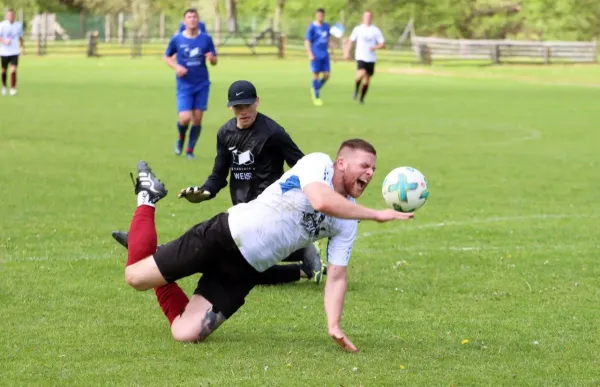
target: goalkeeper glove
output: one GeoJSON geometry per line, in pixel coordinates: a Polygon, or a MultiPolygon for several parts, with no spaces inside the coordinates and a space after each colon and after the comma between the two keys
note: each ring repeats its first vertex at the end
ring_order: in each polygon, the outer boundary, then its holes
{"type": "Polygon", "coordinates": [[[181,190],[178,195],[179,198],[186,198],[189,202],[194,203],[198,203],[207,200],[211,198],[210,192],[205,190],[201,187],[195,186],[191,186],[181,190]]]}

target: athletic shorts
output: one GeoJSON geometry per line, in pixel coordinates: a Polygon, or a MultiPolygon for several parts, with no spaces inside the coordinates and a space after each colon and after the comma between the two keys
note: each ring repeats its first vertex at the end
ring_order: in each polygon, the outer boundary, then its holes
{"type": "Polygon", "coordinates": [[[177,91],[177,109],[178,113],[182,112],[187,111],[197,110],[206,111],[207,109],[209,94],[210,84],[203,87],[204,88],[188,91],[177,91]]]}
{"type": "Polygon", "coordinates": [[[159,247],[153,256],[160,272],[167,282],[173,282],[196,273],[202,273],[194,293],[204,297],[219,311],[227,318],[233,315],[245,302],[245,298],[257,283],[259,274],[242,256],[231,235],[228,224],[228,213],[220,213],[213,218],[193,226],[179,238],[159,247]]]}
{"type": "Polygon", "coordinates": [[[14,66],[18,66],[19,55],[12,55],[10,56],[1,56],[0,59],[1,64],[1,68],[4,69],[8,68],[9,64],[14,66]]]}
{"type": "Polygon", "coordinates": [[[330,61],[329,56],[325,58],[312,60],[310,63],[311,72],[313,73],[330,72],[330,61]]]}
{"type": "Polygon", "coordinates": [[[357,62],[357,69],[359,70],[364,69],[369,76],[373,76],[375,69],[375,62],[367,62],[359,60],[357,62]]]}

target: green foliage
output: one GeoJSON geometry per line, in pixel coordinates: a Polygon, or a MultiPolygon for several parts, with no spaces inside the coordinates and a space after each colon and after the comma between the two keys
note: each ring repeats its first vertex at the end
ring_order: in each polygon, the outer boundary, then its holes
{"type": "MultiPolygon", "coordinates": [[[[387,0],[288,0],[285,4],[282,20],[282,30],[290,35],[301,36],[317,8],[325,7],[329,22],[343,22],[347,27],[359,23],[363,11],[368,8],[374,12],[374,21],[391,40],[399,36],[411,17],[415,19],[415,28],[418,34],[462,38],[519,38],[553,40],[591,40],[600,36],[600,1],[592,0],[387,0]]],[[[84,9],[96,13],[131,11],[138,0],[0,0],[0,7],[56,11],[84,9]]],[[[247,25],[249,20],[255,20],[260,27],[273,19],[278,0],[236,0],[236,6],[241,25],[247,25]]],[[[221,2],[223,18],[225,0],[200,0],[193,2],[182,3],[175,0],[147,0],[149,13],[156,14],[161,12],[175,16],[184,8],[192,3],[200,8],[205,20],[212,24],[214,1],[221,2]]]]}

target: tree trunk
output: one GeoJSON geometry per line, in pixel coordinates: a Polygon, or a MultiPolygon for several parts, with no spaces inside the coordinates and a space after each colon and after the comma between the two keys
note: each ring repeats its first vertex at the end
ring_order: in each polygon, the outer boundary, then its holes
{"type": "Polygon", "coordinates": [[[85,37],[86,35],[86,18],[85,11],[82,9],[81,8],[80,15],[80,33],[82,37],[85,37]]]}
{"type": "Polygon", "coordinates": [[[285,0],[277,0],[274,17],[274,27],[276,32],[281,32],[281,20],[283,13],[285,2],[285,0]]]}
{"type": "Polygon", "coordinates": [[[229,34],[237,32],[238,27],[237,22],[237,16],[236,1],[234,0],[225,0],[226,5],[227,19],[227,25],[229,34]]]}
{"type": "Polygon", "coordinates": [[[213,31],[217,45],[221,45],[221,21],[220,4],[220,0],[213,0],[213,5],[215,18],[214,25],[214,31],[213,31]]]}

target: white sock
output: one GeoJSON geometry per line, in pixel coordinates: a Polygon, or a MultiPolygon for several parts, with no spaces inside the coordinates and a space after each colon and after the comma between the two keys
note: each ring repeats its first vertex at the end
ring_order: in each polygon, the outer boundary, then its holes
{"type": "Polygon", "coordinates": [[[155,206],[151,201],[150,203],[150,197],[147,191],[140,191],[138,194],[137,200],[138,204],[138,207],[142,205],[147,205],[152,207],[156,207],[155,206]]]}

